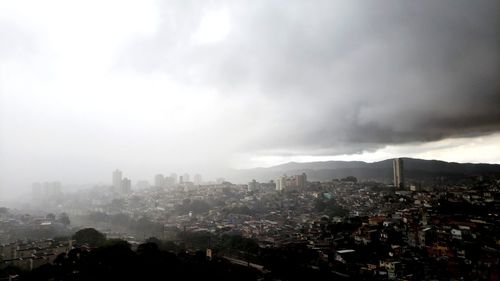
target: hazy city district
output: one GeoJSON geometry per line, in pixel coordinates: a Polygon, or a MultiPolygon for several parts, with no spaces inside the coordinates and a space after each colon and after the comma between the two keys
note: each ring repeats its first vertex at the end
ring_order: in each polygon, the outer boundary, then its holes
{"type": "MultiPolygon", "coordinates": [[[[201,175],[154,175],[154,182],[137,181],[132,189],[131,180],[120,170],[113,170],[109,185],[75,192],[66,192],[61,182],[33,183],[31,203],[24,208],[0,208],[0,247],[2,280],[29,280],[43,276],[73,280],[86,277],[112,279],[121,276],[160,274],[172,269],[185,278],[214,274],[222,279],[277,280],[496,280],[499,272],[500,226],[499,222],[500,182],[499,174],[486,173],[484,167],[472,174],[453,175],[419,174],[412,169],[406,170],[406,165],[418,160],[397,158],[386,162],[393,165],[380,169],[381,173],[392,173],[393,181],[380,182],[348,176],[325,181],[310,180],[306,172],[279,176],[263,183],[253,180],[245,184],[234,184],[221,178],[213,182],[204,181],[201,175]],[[106,261],[106,254],[113,255],[114,262],[106,272],[95,268],[89,273],[86,257],[106,261]],[[170,261],[179,265],[175,268],[165,269],[160,263],[170,261]],[[154,257],[158,265],[141,265],[143,261],[154,257]],[[124,270],[121,265],[133,263],[136,270],[124,270]],[[159,258],[160,253],[168,254],[167,258],[159,258]]],[[[437,173],[452,163],[441,162],[442,167],[430,164],[437,173]]],[[[499,171],[498,165],[486,165],[499,171]]]]}

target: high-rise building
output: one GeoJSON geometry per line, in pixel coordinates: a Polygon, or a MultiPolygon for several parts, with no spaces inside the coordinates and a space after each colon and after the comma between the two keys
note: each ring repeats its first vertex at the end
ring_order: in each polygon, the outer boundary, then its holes
{"type": "Polygon", "coordinates": [[[201,185],[202,181],[202,176],[199,174],[195,174],[194,177],[194,184],[197,185],[201,185]]]}
{"type": "Polygon", "coordinates": [[[188,182],[190,181],[190,177],[188,173],[184,173],[184,175],[182,177],[184,183],[188,182]]]}
{"type": "Polygon", "coordinates": [[[121,193],[127,193],[131,192],[131,180],[125,177],[122,181],[121,186],[121,193]]]}
{"type": "Polygon", "coordinates": [[[173,180],[173,184],[177,184],[178,180],[178,177],[176,173],[171,173],[170,176],[173,180]]]}
{"type": "Polygon", "coordinates": [[[295,183],[294,183],[296,187],[300,189],[304,189],[306,186],[307,179],[307,175],[304,173],[300,174],[302,175],[295,175],[294,177],[295,183]]]}
{"type": "Polygon", "coordinates": [[[148,181],[146,180],[141,180],[137,182],[135,186],[136,186],[137,189],[145,189],[149,188],[150,185],[148,181]]]}
{"type": "Polygon", "coordinates": [[[171,176],[169,177],[165,177],[164,179],[164,183],[166,187],[171,187],[175,186],[175,179],[171,176]]]}
{"type": "Polygon", "coordinates": [[[260,184],[254,179],[252,181],[248,183],[248,191],[255,191],[259,188],[260,184]]]}
{"type": "Polygon", "coordinates": [[[53,182],[33,183],[32,187],[32,191],[33,199],[38,200],[44,200],[56,198],[62,195],[62,185],[59,181],[55,181],[53,182]]]}
{"type": "Polygon", "coordinates": [[[396,189],[404,190],[405,186],[404,177],[404,172],[403,159],[401,158],[395,158],[393,161],[393,167],[394,185],[396,189]]]}
{"type": "Polygon", "coordinates": [[[38,182],[32,184],[32,195],[33,199],[38,200],[42,197],[42,185],[38,182]]]}
{"type": "Polygon", "coordinates": [[[115,191],[119,191],[121,190],[122,178],[122,172],[118,169],[114,171],[112,175],[112,179],[113,187],[115,191]]]}
{"type": "Polygon", "coordinates": [[[164,187],[165,183],[165,179],[163,175],[161,174],[157,174],[155,177],[155,187],[164,187]]]}
{"type": "Polygon", "coordinates": [[[284,176],[278,177],[276,180],[276,189],[277,191],[281,191],[285,189],[286,187],[287,176],[285,174],[284,176]]]}
{"type": "Polygon", "coordinates": [[[61,189],[62,187],[61,182],[55,181],[50,183],[50,187],[49,190],[50,196],[54,196],[62,194],[61,193],[61,189]]]}

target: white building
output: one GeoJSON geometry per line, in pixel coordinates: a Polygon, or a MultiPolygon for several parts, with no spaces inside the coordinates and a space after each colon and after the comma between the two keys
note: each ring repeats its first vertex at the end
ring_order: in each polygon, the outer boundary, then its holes
{"type": "Polygon", "coordinates": [[[157,174],[155,177],[155,187],[164,187],[165,183],[165,179],[163,175],[161,174],[157,174]]]}
{"type": "Polygon", "coordinates": [[[127,178],[125,178],[122,180],[121,187],[121,193],[127,193],[131,192],[131,180],[127,178]]]}
{"type": "Polygon", "coordinates": [[[115,191],[119,191],[121,189],[122,179],[122,172],[118,169],[114,171],[112,175],[112,179],[113,187],[115,191]]]}
{"type": "Polygon", "coordinates": [[[141,180],[136,183],[136,188],[139,189],[146,189],[150,187],[148,186],[150,186],[148,181],[146,180],[141,180]]]}
{"type": "Polygon", "coordinates": [[[190,181],[190,177],[188,173],[184,173],[182,177],[183,182],[185,183],[190,181]]]}
{"type": "Polygon", "coordinates": [[[199,174],[195,174],[194,177],[194,184],[197,185],[201,185],[202,181],[202,176],[199,174]]]}
{"type": "Polygon", "coordinates": [[[393,169],[394,181],[394,185],[397,188],[395,189],[404,190],[405,186],[404,177],[404,172],[403,159],[401,158],[395,158],[393,161],[393,169]]]}
{"type": "Polygon", "coordinates": [[[174,185],[177,184],[178,180],[178,177],[176,173],[171,173],[170,176],[173,180],[173,183],[174,185]]]}
{"type": "Polygon", "coordinates": [[[175,186],[176,182],[175,178],[171,176],[169,177],[165,177],[164,179],[164,183],[166,187],[171,187],[175,186]]]}
{"type": "Polygon", "coordinates": [[[276,180],[276,190],[279,191],[283,191],[286,187],[287,176],[285,174],[284,176],[278,177],[276,180]]]}
{"type": "Polygon", "coordinates": [[[254,179],[252,181],[248,183],[248,191],[255,191],[259,188],[260,184],[254,179]]]}

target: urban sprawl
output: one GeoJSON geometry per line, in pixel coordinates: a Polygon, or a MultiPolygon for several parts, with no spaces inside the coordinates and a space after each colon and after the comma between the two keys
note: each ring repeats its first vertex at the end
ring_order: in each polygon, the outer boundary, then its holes
{"type": "Polygon", "coordinates": [[[74,233],[85,228],[94,228],[108,238],[127,241],[133,250],[148,241],[161,241],[168,244],[171,251],[183,251],[194,254],[201,252],[207,260],[224,259],[235,266],[251,267],[261,279],[280,271],[280,267],[266,259],[266,253],[278,249],[291,268],[296,264],[311,272],[326,272],[333,278],[359,280],[498,280],[500,248],[499,199],[500,178],[479,176],[459,181],[448,182],[442,178],[431,184],[422,184],[406,178],[403,159],[394,159],[393,166],[394,182],[390,184],[359,180],[353,176],[322,182],[308,180],[306,173],[279,177],[265,182],[251,181],[247,184],[233,184],[221,178],[209,183],[204,181],[198,173],[191,179],[189,175],[155,175],[153,184],[141,180],[132,188],[131,180],[123,176],[120,170],[113,171],[111,185],[75,192],[64,192],[64,185],[57,182],[35,183],[32,190],[33,204],[25,210],[0,207],[0,268],[15,267],[25,271],[33,270],[45,264],[53,264],[57,257],[76,249],[80,251],[92,251],[93,246],[75,240],[74,233]],[[251,241],[255,247],[241,246],[241,241],[251,241]]]}

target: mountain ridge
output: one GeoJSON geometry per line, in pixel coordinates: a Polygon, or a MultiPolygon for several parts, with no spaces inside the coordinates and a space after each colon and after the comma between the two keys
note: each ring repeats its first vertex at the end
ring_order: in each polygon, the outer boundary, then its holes
{"type": "MultiPolygon", "coordinates": [[[[350,176],[354,176],[361,180],[370,180],[388,182],[392,181],[392,164],[393,158],[375,162],[353,161],[325,161],[303,162],[289,162],[269,167],[263,167],[247,169],[234,170],[232,177],[239,182],[245,182],[254,179],[265,182],[274,179],[279,176],[285,174],[291,175],[305,172],[311,181],[325,181],[350,176]]],[[[403,159],[405,174],[408,179],[418,180],[429,179],[440,177],[459,178],[480,175],[500,174],[500,164],[478,163],[469,163],[449,162],[441,160],[429,160],[416,158],[400,157],[403,159]]]]}

